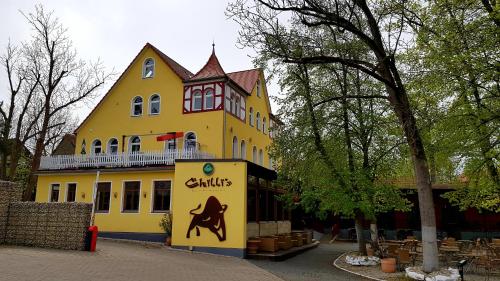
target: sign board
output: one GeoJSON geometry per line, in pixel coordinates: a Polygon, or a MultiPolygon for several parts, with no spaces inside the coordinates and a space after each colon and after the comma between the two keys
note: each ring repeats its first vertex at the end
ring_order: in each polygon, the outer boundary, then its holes
{"type": "Polygon", "coordinates": [[[244,249],[246,245],[246,181],[247,177],[246,168],[246,163],[241,161],[231,162],[223,161],[219,162],[191,161],[184,162],[178,161],[175,166],[175,178],[172,193],[172,209],[173,217],[172,246],[185,246],[244,249]]]}

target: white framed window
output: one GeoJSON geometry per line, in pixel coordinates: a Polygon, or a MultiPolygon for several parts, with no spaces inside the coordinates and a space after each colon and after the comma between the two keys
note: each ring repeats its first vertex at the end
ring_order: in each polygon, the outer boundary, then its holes
{"type": "Polygon", "coordinates": [[[148,58],[144,61],[143,70],[143,78],[152,78],[154,75],[155,62],[154,61],[152,58],[148,58]]]}
{"type": "Polygon", "coordinates": [[[140,201],[141,185],[141,181],[126,181],[123,183],[122,202],[122,213],[138,213],[140,208],[140,201]]]}
{"type": "Polygon", "coordinates": [[[214,109],[214,90],[211,88],[209,88],[205,90],[204,103],[204,109],[207,110],[214,109]]]}
{"type": "Polygon", "coordinates": [[[177,139],[173,138],[168,140],[167,141],[165,144],[165,150],[175,150],[176,148],[176,140],[177,139]]]}
{"type": "Polygon", "coordinates": [[[59,201],[60,185],[60,184],[56,183],[58,184],[51,184],[50,192],[49,197],[49,202],[57,202],[59,201]]]}
{"type": "Polygon", "coordinates": [[[235,110],[234,114],[238,117],[240,116],[240,100],[239,96],[236,96],[235,99],[235,108],[234,112],[235,110]]]}
{"type": "Polygon", "coordinates": [[[140,137],[136,136],[131,136],[129,140],[129,152],[139,152],[141,147],[141,142],[140,137]]]}
{"type": "Polygon", "coordinates": [[[133,98],[132,103],[132,107],[131,112],[132,116],[138,116],[142,115],[143,109],[143,101],[142,97],[138,96],[137,96],[133,98]]]}
{"type": "Polygon", "coordinates": [[[160,97],[158,94],[154,94],[150,97],[149,106],[149,114],[152,115],[158,115],[160,112],[160,97]]]}
{"type": "Polygon", "coordinates": [[[260,112],[257,112],[256,117],[256,126],[257,130],[259,130],[260,132],[261,128],[261,119],[260,119],[261,117],[260,112]]]}
{"type": "Polygon", "coordinates": [[[263,166],[263,151],[261,148],[259,151],[259,165],[263,166]]]}
{"type": "Polygon", "coordinates": [[[236,136],[233,137],[232,150],[232,157],[233,159],[237,159],[238,157],[238,148],[239,144],[238,140],[236,136]]]}
{"type": "Polygon", "coordinates": [[[171,194],[171,188],[172,184],[171,180],[154,180],[153,183],[152,212],[166,212],[170,210],[171,194]]]}
{"type": "Polygon", "coordinates": [[[264,116],[262,123],[262,131],[265,135],[266,133],[266,126],[267,122],[266,124],[267,121],[265,117],[264,116]]]}
{"type": "Polygon", "coordinates": [[[244,140],[242,140],[241,143],[240,151],[241,157],[241,159],[246,160],[246,144],[244,140]]]}
{"type": "Polygon", "coordinates": [[[92,154],[98,154],[102,153],[102,144],[100,140],[98,139],[97,139],[92,142],[92,154]]]}
{"type": "Polygon", "coordinates": [[[74,202],[76,201],[77,183],[68,183],[66,186],[66,202],[74,202]]]}
{"type": "Polygon", "coordinates": [[[254,116],[253,107],[250,107],[249,112],[249,125],[253,127],[254,125],[254,116]]]}
{"type": "Polygon", "coordinates": [[[193,104],[192,102],[193,107],[193,111],[198,111],[202,109],[202,92],[200,90],[196,90],[193,94],[193,104]]]}
{"type": "Polygon", "coordinates": [[[187,150],[191,150],[196,149],[197,146],[197,142],[196,135],[194,132],[190,132],[185,135],[184,145],[184,149],[187,150]]]}
{"type": "Polygon", "coordinates": [[[252,162],[257,163],[257,149],[254,145],[252,152],[252,162]]]}
{"type": "Polygon", "coordinates": [[[118,152],[118,140],[115,138],[111,138],[108,142],[107,150],[108,154],[117,154],[118,152]]]}

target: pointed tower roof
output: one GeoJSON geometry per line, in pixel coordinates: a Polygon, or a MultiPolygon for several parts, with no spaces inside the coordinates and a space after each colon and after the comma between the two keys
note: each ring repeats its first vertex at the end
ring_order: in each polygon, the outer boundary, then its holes
{"type": "Polygon", "coordinates": [[[222,68],[217,57],[215,53],[215,47],[214,49],[215,44],[212,44],[213,48],[212,53],[207,62],[196,74],[189,79],[189,81],[198,80],[203,80],[213,78],[217,78],[226,77],[226,74],[222,68]]]}

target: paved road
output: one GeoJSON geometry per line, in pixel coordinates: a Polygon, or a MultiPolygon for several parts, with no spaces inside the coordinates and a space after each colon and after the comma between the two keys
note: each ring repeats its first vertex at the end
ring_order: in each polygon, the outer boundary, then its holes
{"type": "Polygon", "coordinates": [[[322,243],[317,248],[313,249],[287,260],[280,262],[275,262],[252,260],[252,263],[288,281],[338,281],[351,280],[356,281],[365,279],[351,274],[338,269],[332,265],[334,260],[340,255],[346,251],[350,251],[355,250],[355,244],[337,242],[333,244],[328,244],[322,243]]]}
{"type": "Polygon", "coordinates": [[[254,280],[265,281],[281,281],[283,280],[245,260],[235,258],[170,250],[164,247],[148,246],[99,240],[97,253],[7,246],[0,246],[0,281],[62,281],[66,280],[79,281],[113,281],[117,280],[124,281],[132,280],[147,281],[157,280],[190,281],[202,280],[211,281],[233,280],[238,281],[254,280]]]}

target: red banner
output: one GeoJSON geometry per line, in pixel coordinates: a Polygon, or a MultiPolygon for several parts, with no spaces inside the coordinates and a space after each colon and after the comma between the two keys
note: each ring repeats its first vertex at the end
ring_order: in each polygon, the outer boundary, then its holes
{"type": "Polygon", "coordinates": [[[164,135],[157,136],[157,141],[166,141],[172,139],[179,138],[184,136],[184,133],[182,132],[172,132],[164,135]]]}

